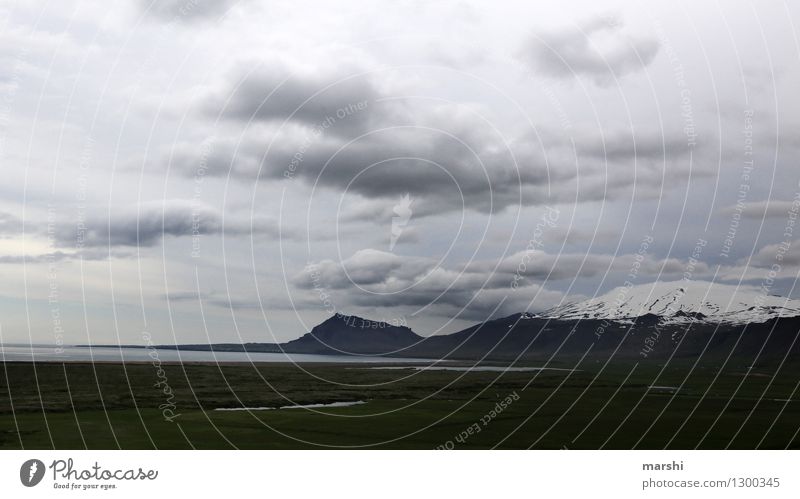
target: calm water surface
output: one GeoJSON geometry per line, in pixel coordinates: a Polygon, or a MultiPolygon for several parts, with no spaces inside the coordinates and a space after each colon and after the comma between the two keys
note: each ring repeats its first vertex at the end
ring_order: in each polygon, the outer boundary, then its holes
{"type": "Polygon", "coordinates": [[[382,363],[431,362],[430,360],[414,358],[391,358],[376,356],[359,356],[269,353],[182,351],[163,349],[64,346],[59,350],[56,346],[7,344],[9,345],[0,345],[0,361],[75,362],[117,362],[121,361],[132,362],[152,362],[157,359],[162,362],[237,362],[245,363],[256,362],[299,362],[352,363],[382,363]]]}

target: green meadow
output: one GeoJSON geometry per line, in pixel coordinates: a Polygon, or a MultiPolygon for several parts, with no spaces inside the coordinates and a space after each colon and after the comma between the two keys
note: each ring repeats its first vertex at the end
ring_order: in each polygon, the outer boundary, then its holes
{"type": "Polygon", "coordinates": [[[0,449],[295,449],[299,448],[484,449],[573,449],[800,448],[800,403],[796,402],[799,366],[761,367],[749,371],[742,365],[692,367],[690,362],[671,363],[667,369],[657,364],[618,363],[607,366],[593,360],[573,371],[505,372],[415,371],[411,369],[373,369],[363,364],[162,365],[163,372],[147,363],[5,363],[0,370],[0,449]],[[353,406],[285,409],[290,405],[327,404],[336,402],[364,402],[353,406]],[[253,411],[219,411],[215,408],[268,407],[273,409],[253,411]]]}

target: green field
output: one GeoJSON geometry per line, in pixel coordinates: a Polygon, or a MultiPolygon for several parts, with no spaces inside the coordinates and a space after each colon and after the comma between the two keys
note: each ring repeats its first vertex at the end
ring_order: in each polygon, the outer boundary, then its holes
{"type": "Polygon", "coordinates": [[[673,363],[662,373],[658,364],[619,363],[602,369],[602,363],[592,361],[577,372],[480,372],[376,370],[362,364],[250,365],[164,365],[161,373],[151,364],[5,363],[0,370],[0,448],[11,449],[154,449],[272,449],[352,447],[432,449],[441,446],[468,448],[626,449],[695,448],[800,448],[800,403],[796,401],[799,366],[755,369],[745,376],[746,366],[704,367],[690,372],[691,363],[673,363]],[[229,412],[214,408],[279,406],[336,402],[365,401],[350,407],[229,412]],[[684,384],[678,392],[648,386],[675,387],[684,384]]]}

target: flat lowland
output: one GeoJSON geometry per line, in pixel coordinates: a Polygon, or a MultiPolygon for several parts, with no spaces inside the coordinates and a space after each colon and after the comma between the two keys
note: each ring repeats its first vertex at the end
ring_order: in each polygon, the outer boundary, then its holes
{"type": "Polygon", "coordinates": [[[257,365],[165,364],[160,367],[145,363],[3,363],[0,367],[0,449],[229,449],[364,448],[459,449],[513,448],[572,449],[800,448],[800,404],[797,400],[800,365],[750,368],[745,363],[695,366],[688,361],[670,363],[667,368],[655,363],[584,361],[573,371],[504,372],[418,371],[406,366],[366,366],[362,364],[263,364],[257,365]],[[337,402],[364,402],[356,405],[286,409],[293,405],[328,404],[337,402]],[[242,407],[273,409],[252,411],[216,411],[242,407]]]}

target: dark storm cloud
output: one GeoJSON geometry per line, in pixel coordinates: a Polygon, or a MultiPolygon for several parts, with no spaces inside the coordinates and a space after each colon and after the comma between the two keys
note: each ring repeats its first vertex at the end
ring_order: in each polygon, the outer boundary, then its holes
{"type": "MultiPolygon", "coordinates": [[[[323,289],[352,305],[362,307],[394,307],[401,306],[422,307],[430,304],[440,308],[442,315],[451,314],[467,306],[473,318],[483,316],[502,303],[501,309],[508,313],[522,311],[521,304],[528,303],[538,291],[543,295],[536,308],[555,305],[562,294],[541,288],[545,282],[598,276],[607,273],[628,274],[634,266],[640,276],[678,276],[686,270],[686,262],[675,259],[663,259],[632,254],[617,255],[549,254],[538,251],[520,252],[498,261],[480,261],[459,267],[445,268],[434,259],[419,257],[408,257],[371,249],[359,251],[340,263],[326,260],[313,264],[294,277],[293,282],[298,289],[318,291],[323,289]]],[[[708,273],[708,266],[703,263],[697,263],[694,270],[697,275],[708,273]]]]}
{"type": "MultiPolygon", "coordinates": [[[[456,107],[417,110],[414,121],[399,106],[376,104],[363,111],[374,130],[352,139],[331,132],[353,116],[349,116],[318,135],[302,122],[283,126],[262,123],[249,127],[239,138],[222,137],[215,140],[208,155],[203,157],[196,144],[176,144],[161,162],[186,176],[196,175],[200,163],[207,176],[234,177],[249,183],[255,180],[296,180],[362,196],[366,203],[392,200],[407,193],[415,199],[415,217],[463,209],[489,213],[511,206],[581,201],[611,200],[637,182],[659,193],[665,167],[673,180],[689,173],[672,168],[689,151],[681,134],[656,130],[631,132],[610,130],[603,135],[596,132],[575,131],[574,142],[554,133],[543,139],[533,134],[503,137],[468,113],[456,107]]],[[[358,209],[347,214],[353,219],[361,217],[376,219],[391,216],[384,205],[380,212],[358,209]]],[[[702,169],[696,167],[695,174],[702,174],[702,169]]]]}
{"type": "MultiPolygon", "coordinates": [[[[243,235],[278,235],[278,225],[271,220],[261,219],[252,220],[248,217],[229,217],[223,221],[222,214],[213,208],[189,201],[181,200],[172,200],[167,202],[145,204],[112,214],[110,218],[94,218],[87,221],[82,228],[67,224],[61,225],[55,236],[58,242],[63,246],[82,246],[89,247],[112,246],[129,246],[148,247],[157,244],[166,236],[178,237],[223,234],[236,236],[243,235]]],[[[291,238],[291,232],[287,231],[283,236],[291,238]]]]}
{"type": "MultiPolygon", "coordinates": [[[[521,165],[508,150],[494,150],[504,145],[500,137],[470,137],[450,125],[425,124],[418,127],[406,125],[368,133],[353,141],[328,135],[316,137],[307,128],[294,128],[277,131],[256,127],[242,142],[220,139],[205,164],[205,173],[210,176],[233,176],[249,183],[257,179],[298,180],[360,195],[368,199],[391,198],[408,193],[419,199],[419,213],[456,210],[463,206],[480,211],[488,211],[523,202],[519,199],[525,186],[539,186],[547,181],[548,174],[543,160],[530,158],[521,165]]],[[[198,155],[194,145],[176,145],[177,153],[163,155],[170,168],[191,177],[197,169],[198,155]]],[[[563,174],[551,172],[551,180],[560,180],[563,174]]]]}
{"type": "MultiPolygon", "coordinates": [[[[363,250],[343,263],[348,273],[330,266],[330,262],[322,262],[313,268],[319,280],[314,284],[335,296],[335,301],[347,307],[376,308],[408,308],[418,310],[425,307],[425,314],[466,319],[484,319],[492,315],[505,315],[527,309],[533,293],[541,288],[537,285],[528,286],[523,290],[509,287],[510,280],[507,276],[455,271],[437,267],[436,262],[423,258],[404,258],[372,250],[363,250]]],[[[537,305],[543,309],[556,305],[563,295],[557,292],[543,291],[542,299],[537,305]]],[[[306,288],[305,277],[302,273],[296,281],[306,288]]],[[[311,292],[320,292],[318,288],[311,292]]]]}
{"type": "MultiPolygon", "coordinates": [[[[368,199],[394,199],[409,192],[415,199],[415,217],[463,209],[489,213],[511,206],[581,201],[613,200],[636,182],[642,187],[650,186],[656,193],[660,189],[665,169],[674,181],[687,175],[673,165],[688,152],[684,138],[659,132],[631,134],[613,133],[601,138],[587,138],[573,150],[567,142],[554,140],[542,145],[536,137],[524,136],[505,142],[505,138],[476,133],[474,127],[468,135],[453,134],[464,142],[447,135],[420,129],[402,129],[372,136],[335,150],[306,154],[296,171],[296,176],[342,190],[346,188],[368,199]]],[[[385,207],[379,210],[358,209],[348,215],[357,218],[386,219],[390,214],[385,207]]],[[[694,172],[700,175],[705,172],[698,168],[694,172]]]]}
{"type": "Polygon", "coordinates": [[[356,294],[347,307],[361,307],[366,309],[385,308],[405,309],[414,312],[424,309],[423,315],[477,321],[483,321],[490,318],[506,316],[528,310],[539,311],[546,310],[562,303],[565,294],[555,291],[545,290],[537,285],[527,288],[515,290],[507,289],[488,289],[474,290],[455,288],[439,290],[413,290],[398,296],[392,295],[374,295],[356,294]]]}
{"type": "MultiPolygon", "coordinates": [[[[525,185],[540,185],[548,180],[559,180],[560,174],[545,171],[542,158],[525,157],[522,169],[502,138],[459,106],[432,106],[412,109],[401,101],[389,99],[372,80],[353,69],[318,70],[312,73],[290,72],[284,64],[261,64],[252,74],[243,69],[234,70],[221,89],[211,93],[201,106],[211,118],[221,114],[226,120],[244,124],[247,128],[240,136],[219,138],[205,164],[205,173],[211,176],[234,176],[249,182],[255,179],[299,179],[341,191],[345,189],[369,199],[392,197],[408,193],[419,199],[419,213],[457,209],[463,205],[481,211],[492,211],[513,204],[519,204],[525,185]]],[[[197,171],[198,157],[195,144],[179,144],[164,158],[172,167],[190,177],[197,171]]],[[[520,154],[541,156],[536,147],[521,146],[520,154]]]]}
{"type": "MultiPolygon", "coordinates": [[[[309,153],[295,171],[298,176],[309,182],[317,182],[340,191],[347,190],[367,198],[394,198],[408,193],[416,198],[426,199],[428,203],[444,205],[451,209],[468,208],[486,212],[502,208],[510,204],[522,204],[522,187],[541,182],[547,178],[544,164],[526,160],[526,171],[520,171],[510,151],[494,151],[492,142],[483,138],[466,143],[445,133],[423,128],[398,128],[372,134],[342,148],[335,145],[309,153]]],[[[420,202],[417,207],[424,211],[425,206],[420,202]]]]}
{"type": "Polygon", "coordinates": [[[566,78],[583,75],[590,77],[598,84],[608,84],[616,78],[642,70],[653,61],[659,50],[659,42],[654,38],[631,38],[620,33],[622,22],[614,18],[599,18],[575,27],[538,33],[529,40],[523,50],[521,58],[539,73],[559,78],[566,78]]]}
{"type": "Polygon", "coordinates": [[[328,133],[342,134],[366,131],[371,114],[365,111],[381,94],[367,75],[359,74],[357,67],[349,71],[339,66],[335,71],[317,70],[313,72],[303,72],[291,71],[284,63],[248,63],[231,72],[223,88],[207,98],[204,109],[207,114],[215,118],[220,115],[228,119],[241,121],[247,123],[251,121],[282,122],[289,120],[312,127],[324,127],[328,133]]]}
{"type": "MultiPolygon", "coordinates": [[[[543,127],[538,134],[528,132],[504,137],[470,107],[456,104],[423,103],[394,99],[377,80],[354,64],[298,71],[281,62],[237,66],[197,103],[207,119],[224,118],[206,154],[194,142],[175,143],[158,163],[186,176],[196,176],[201,168],[204,175],[236,178],[248,183],[258,180],[294,180],[360,195],[365,202],[391,200],[407,193],[415,199],[415,217],[465,209],[488,213],[512,206],[611,200],[628,193],[634,181],[648,189],[639,189],[640,195],[660,195],[665,170],[672,180],[689,175],[674,164],[685,159],[689,149],[682,131],[657,129],[589,129],[577,127],[568,134],[543,127]]],[[[362,210],[361,217],[386,219],[385,207],[380,214],[362,210]]],[[[588,26],[590,32],[606,30],[601,23],[588,26]]],[[[691,170],[695,174],[704,174],[702,165],[691,170]]],[[[358,220],[358,209],[347,215],[358,220]]],[[[616,28],[606,28],[619,38],[616,28]]],[[[696,146],[696,158],[704,151],[696,146]]]]}

